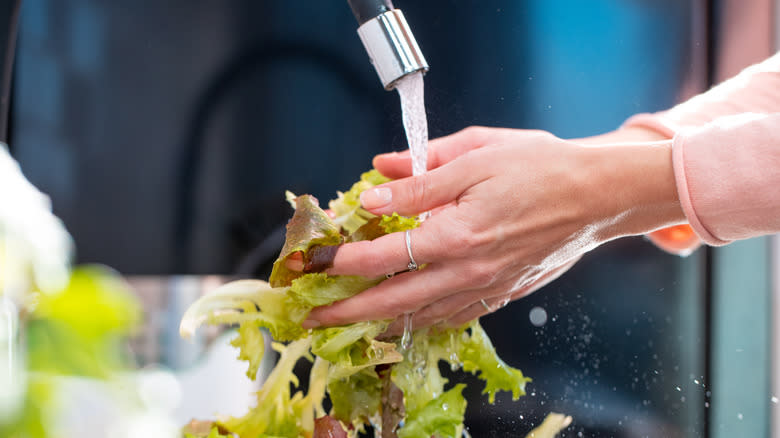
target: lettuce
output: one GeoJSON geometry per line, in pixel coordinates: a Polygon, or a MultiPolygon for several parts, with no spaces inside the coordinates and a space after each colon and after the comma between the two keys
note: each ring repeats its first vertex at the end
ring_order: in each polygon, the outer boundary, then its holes
{"type": "Polygon", "coordinates": [[[305,256],[312,247],[321,246],[332,246],[341,244],[343,239],[339,228],[319,206],[317,199],[310,195],[303,195],[295,198],[295,212],[287,227],[286,241],[279,257],[275,262],[269,280],[270,284],[275,287],[289,286],[294,279],[302,276],[301,272],[290,270],[285,263],[292,254],[300,252],[305,256]]]}
{"type": "Polygon", "coordinates": [[[180,326],[180,334],[188,339],[200,325],[207,322],[213,324],[242,324],[251,323],[268,328],[274,338],[280,341],[289,341],[298,339],[306,333],[301,326],[312,307],[301,303],[290,294],[288,287],[272,288],[268,283],[258,280],[239,280],[222,286],[213,292],[202,297],[190,306],[183,316],[180,326]]]}
{"type": "Polygon", "coordinates": [[[463,370],[477,375],[486,385],[482,394],[488,394],[489,402],[494,404],[496,392],[501,391],[512,392],[513,400],[517,400],[520,396],[525,395],[525,384],[532,380],[523,375],[521,371],[509,366],[499,358],[488,336],[476,320],[464,326],[455,340],[455,349],[459,360],[462,364],[463,370]]]}
{"type": "Polygon", "coordinates": [[[359,197],[362,192],[374,186],[390,181],[376,170],[372,170],[361,174],[361,180],[354,184],[349,191],[343,193],[339,192],[337,199],[330,201],[329,207],[336,217],[334,221],[349,234],[353,233],[359,228],[375,217],[375,216],[362,208],[359,197]]]}
{"type": "Polygon", "coordinates": [[[263,334],[258,324],[250,322],[241,324],[238,329],[238,336],[231,341],[231,345],[239,349],[239,354],[238,359],[243,360],[248,362],[249,366],[246,374],[251,380],[255,380],[258,371],[261,364],[265,349],[265,342],[263,334]]]}
{"type": "Polygon", "coordinates": [[[359,430],[380,412],[382,388],[384,384],[374,369],[364,369],[345,378],[330,380],[327,387],[333,407],[331,414],[337,419],[347,424],[351,424],[359,430]]]}
{"type": "Polygon", "coordinates": [[[312,309],[348,298],[382,282],[385,278],[370,279],[357,276],[331,276],[319,271],[329,267],[339,244],[376,238],[418,227],[419,220],[396,215],[377,217],[360,208],[359,196],[362,191],[388,180],[375,171],[363,173],[360,181],[329,204],[333,218],[320,208],[315,197],[287,194],[296,211],[287,228],[287,239],[270,277],[270,284],[259,280],[242,280],[230,283],[201,298],[187,310],[181,324],[181,335],[189,337],[200,324],[238,324],[238,334],[231,344],[240,349],[239,358],[249,362],[248,376],[255,378],[265,345],[260,327],[265,327],[276,340],[290,343],[286,348],[274,343],[282,353],[278,363],[257,394],[257,406],[243,417],[222,420],[217,425],[241,438],[272,437],[306,437],[313,432],[315,418],[326,415],[322,401],[328,395],[332,406],[330,415],[350,427],[352,436],[370,424],[394,430],[384,432],[402,437],[455,437],[462,431],[466,402],[462,395],[463,384],[447,388],[447,382],[438,369],[442,362],[476,375],[485,382],[484,392],[492,404],[498,391],[510,391],[515,399],[524,393],[525,384],[530,380],[500,359],[481,326],[475,321],[456,329],[427,329],[416,331],[412,348],[402,350],[399,339],[377,340],[391,321],[365,321],[342,326],[305,330],[300,326],[312,309]],[[297,390],[298,382],[292,370],[302,356],[314,361],[307,395],[297,390]],[[304,267],[302,272],[287,268],[287,261],[295,253],[302,255],[304,267]]]}
{"type": "Polygon", "coordinates": [[[298,379],[293,372],[295,364],[308,353],[311,341],[307,338],[292,342],[286,347],[281,347],[280,357],[278,362],[265,383],[256,395],[257,401],[256,407],[240,418],[231,418],[218,422],[224,429],[241,437],[273,436],[288,437],[298,437],[302,430],[313,430],[313,425],[303,424],[304,417],[303,412],[307,406],[311,404],[311,400],[306,400],[300,392],[291,395],[291,387],[298,387],[298,379]]]}
{"type": "Polygon", "coordinates": [[[420,438],[425,437],[448,438],[460,438],[462,434],[463,420],[467,403],[461,392],[465,388],[465,384],[459,384],[432,400],[419,410],[409,415],[403,427],[398,430],[398,438],[420,438]]]}

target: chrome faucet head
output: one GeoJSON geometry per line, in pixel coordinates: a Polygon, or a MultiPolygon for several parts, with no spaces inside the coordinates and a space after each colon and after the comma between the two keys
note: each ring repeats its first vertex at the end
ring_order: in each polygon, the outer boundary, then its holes
{"type": "Polygon", "coordinates": [[[389,0],[349,0],[354,14],[360,25],[357,32],[385,89],[392,90],[399,79],[407,75],[418,72],[427,72],[429,67],[417,43],[401,10],[395,9],[389,0]]]}

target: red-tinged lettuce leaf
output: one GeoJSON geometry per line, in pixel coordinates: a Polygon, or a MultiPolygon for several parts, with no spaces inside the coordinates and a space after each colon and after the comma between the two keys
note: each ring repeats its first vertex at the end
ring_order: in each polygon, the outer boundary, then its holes
{"type": "Polygon", "coordinates": [[[230,436],[225,430],[220,428],[214,421],[203,421],[193,420],[183,428],[182,432],[185,438],[229,438],[230,436]]]}
{"type": "Polygon", "coordinates": [[[369,241],[391,233],[404,231],[415,228],[419,225],[419,221],[415,218],[410,218],[398,215],[396,212],[391,216],[384,215],[381,217],[375,217],[371,219],[346,238],[350,242],[365,241],[369,241]]]}
{"type": "Polygon", "coordinates": [[[331,416],[323,416],[315,420],[315,424],[313,438],[346,438],[349,437],[340,422],[331,416]]]}
{"type": "Polygon", "coordinates": [[[274,264],[269,281],[272,287],[280,287],[289,286],[294,279],[301,276],[302,272],[291,270],[287,268],[285,263],[292,254],[299,252],[306,254],[312,247],[340,245],[343,241],[343,237],[340,233],[340,229],[319,206],[317,199],[310,195],[302,195],[295,198],[296,207],[294,215],[287,225],[287,231],[285,243],[280,255],[274,264]]]}

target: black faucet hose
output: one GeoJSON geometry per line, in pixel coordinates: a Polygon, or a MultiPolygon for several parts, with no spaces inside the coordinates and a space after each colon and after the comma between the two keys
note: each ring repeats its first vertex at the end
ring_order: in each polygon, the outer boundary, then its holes
{"type": "Polygon", "coordinates": [[[394,8],[391,0],[347,0],[352,10],[355,17],[360,25],[394,8]]]}

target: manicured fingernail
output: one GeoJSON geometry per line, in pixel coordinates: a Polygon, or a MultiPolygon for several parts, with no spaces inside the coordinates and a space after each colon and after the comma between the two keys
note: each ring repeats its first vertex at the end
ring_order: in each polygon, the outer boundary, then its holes
{"type": "Polygon", "coordinates": [[[367,209],[372,209],[381,208],[389,205],[392,200],[392,193],[391,189],[384,187],[380,187],[367,190],[361,193],[360,198],[362,206],[367,209]]]}
{"type": "Polygon", "coordinates": [[[307,319],[302,323],[302,327],[305,329],[312,329],[321,326],[320,322],[315,320],[307,319]]]}

